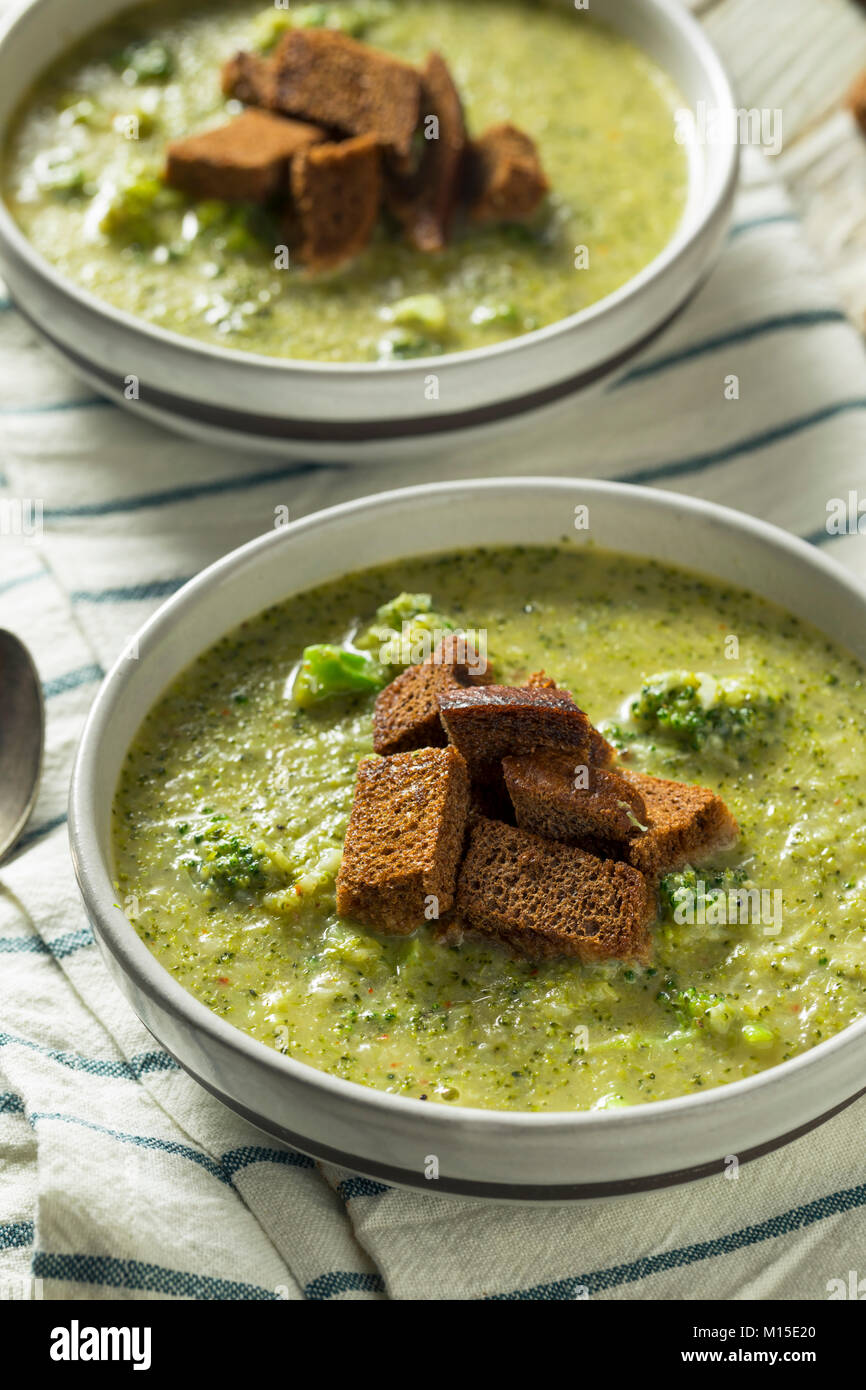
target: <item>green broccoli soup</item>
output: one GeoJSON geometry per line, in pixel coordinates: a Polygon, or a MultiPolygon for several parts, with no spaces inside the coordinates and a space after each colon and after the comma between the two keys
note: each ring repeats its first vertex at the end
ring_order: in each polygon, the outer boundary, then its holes
{"type": "MultiPolygon", "coordinates": [[[[2,190],[10,211],[31,243],[66,278],[110,304],[161,328],[212,344],[279,357],[336,362],[382,362],[482,347],[561,320],[617,290],[663,250],[680,222],[688,187],[687,156],[674,134],[678,95],[668,76],[632,43],[579,9],[547,0],[345,0],[280,8],[254,0],[156,0],[98,31],[54,65],[25,102],[13,124],[2,164],[2,190]],[[332,96],[341,130],[325,99],[332,80],[325,66],[310,99],[283,82],[278,117],[261,109],[277,98],[243,68],[230,81],[224,70],[239,51],[247,63],[274,64],[287,37],[301,31],[364,46],[359,59],[426,75],[410,155],[344,138],[373,118],[351,106],[366,78],[332,96]],[[424,164],[428,89],[457,123],[465,116],[464,145],[424,164]],[[284,113],[310,121],[294,155],[284,113]],[[190,143],[237,120],[223,147],[190,143]],[[410,193],[430,204],[414,223],[404,204],[410,193]],[[286,146],[266,164],[265,146],[282,135],[286,146]],[[424,66],[433,52],[446,61],[432,76],[424,66]],[[472,169],[484,188],[466,193],[472,169]]],[[[374,118],[390,131],[413,118],[411,100],[401,108],[382,97],[374,118]]],[[[320,42],[315,59],[323,65],[331,55],[320,42]]]]}
{"type": "MultiPolygon", "coordinates": [[[[149,713],[126,758],[112,812],[118,902],[159,962],[213,1012],[285,1055],[351,1081],[429,1102],[519,1110],[605,1109],[691,1093],[743,1078],[805,1051],[862,1016],[866,999],[866,709],[863,668],[816,630],[748,593],[672,568],[567,544],[557,548],[485,549],[389,564],[293,597],[238,628],[193,664],[149,713]],[[647,949],[602,959],[518,952],[455,921],[453,910],[402,923],[397,914],[379,931],[337,911],[337,885],[353,798],[382,767],[426,778],[428,808],[462,759],[430,725],[416,752],[373,756],[373,706],[417,714],[406,693],[437,640],[464,632],[483,642],[495,682],[475,698],[532,701],[543,671],[558,687],[538,699],[591,723],[611,779],[628,779],[628,798],[614,797],[605,814],[621,849],[548,845],[554,867],[571,856],[593,894],[604,880],[647,887],[639,928],[647,949]],[[634,790],[653,783],[711,801],[740,832],[711,847],[695,814],[689,859],[635,858],[650,834],[634,790]],[[646,873],[616,862],[630,854],[646,873]]],[[[500,821],[468,816],[467,839],[481,823],[510,844],[527,834],[500,821]]],[[[408,870],[399,849],[385,866],[397,885],[408,870]]],[[[449,833],[456,853],[463,830],[451,800],[449,833]]],[[[521,850],[505,870],[526,873],[521,850]]],[[[542,890],[557,892],[556,866],[542,890]]]]}

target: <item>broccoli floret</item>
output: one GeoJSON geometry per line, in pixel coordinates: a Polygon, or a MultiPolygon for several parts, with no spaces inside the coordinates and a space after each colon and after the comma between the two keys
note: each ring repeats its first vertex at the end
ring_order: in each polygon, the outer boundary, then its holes
{"type": "Polygon", "coordinates": [[[380,338],[377,345],[377,357],[381,362],[393,359],[399,360],[439,355],[443,350],[442,343],[432,337],[407,326],[396,326],[380,338]]]}
{"type": "Polygon", "coordinates": [[[193,823],[186,822],[178,827],[178,835],[189,845],[184,862],[190,872],[204,887],[224,896],[231,897],[240,892],[261,892],[286,886],[294,877],[291,864],[279,850],[260,839],[255,839],[250,832],[231,823],[225,815],[211,814],[193,823]]]}
{"type": "Polygon", "coordinates": [[[638,730],[625,728],[617,722],[609,720],[603,720],[596,726],[603,735],[617,750],[621,751],[626,749],[640,737],[638,730]]]}
{"type": "Polygon", "coordinates": [[[323,27],[336,30],[354,37],[359,37],[374,23],[389,13],[394,8],[388,0],[363,0],[350,6],[319,3],[306,4],[292,10],[267,10],[255,18],[253,30],[253,45],[263,52],[271,49],[285,32],[292,28],[323,27]]]}
{"type": "Polygon", "coordinates": [[[747,880],[747,872],[744,866],[738,866],[720,869],[702,869],[697,871],[687,864],[682,871],[666,874],[659,881],[659,897],[664,914],[673,917],[680,902],[696,901],[699,890],[701,884],[706,904],[720,897],[726,897],[729,889],[741,887],[747,880]]]}
{"type": "Polygon", "coordinates": [[[160,41],[141,41],[130,45],[119,53],[114,60],[114,66],[127,75],[130,83],[167,80],[174,72],[174,60],[170,51],[160,41]]]}
{"type": "Polygon", "coordinates": [[[384,666],[405,666],[424,659],[429,654],[432,638],[456,630],[456,625],[452,619],[433,610],[433,598],[428,594],[413,594],[404,592],[378,608],[374,622],[355,638],[355,646],[363,650],[377,650],[378,659],[384,666]]]}
{"type": "Polygon", "coordinates": [[[445,634],[457,631],[453,620],[435,611],[430,594],[402,593],[378,608],[373,622],[342,645],[322,644],[306,647],[290,694],[297,707],[306,708],[332,696],[378,691],[393,678],[396,669],[424,661],[445,634]]]}
{"type": "Polygon", "coordinates": [[[753,1023],[746,1023],[742,1025],[741,1033],[743,1041],[746,1045],[760,1050],[772,1047],[778,1042],[777,1034],[767,1026],[753,1023]]]}
{"type": "Polygon", "coordinates": [[[629,717],[640,733],[660,735],[692,750],[741,754],[756,739],[768,736],[780,712],[781,698],[766,690],[752,690],[734,680],[719,680],[706,674],[687,672],[667,672],[650,677],[629,707],[629,717]]]}
{"type": "Polygon", "coordinates": [[[669,982],[665,989],[659,992],[657,998],[673,1010],[681,1027],[685,1028],[693,1024],[700,1028],[705,1027],[717,1035],[725,1035],[736,1018],[736,1010],[724,994],[698,990],[694,986],[682,991],[669,982]]]}
{"type": "Polygon", "coordinates": [[[73,92],[65,92],[57,99],[56,108],[59,114],[60,124],[65,127],[82,125],[95,128],[106,128],[107,118],[104,109],[97,106],[90,98],[77,91],[73,92]]]}
{"type": "Polygon", "coordinates": [[[231,892],[261,885],[264,880],[263,862],[265,856],[233,834],[227,839],[218,841],[214,846],[212,859],[207,862],[204,875],[209,882],[222,889],[231,892]]]}
{"type": "Polygon", "coordinates": [[[70,152],[66,150],[58,150],[48,157],[37,161],[35,166],[37,180],[41,190],[64,198],[68,198],[79,195],[85,191],[87,181],[85,171],[70,152]]]}
{"type": "Polygon", "coordinates": [[[302,708],[306,708],[337,695],[378,691],[388,682],[389,672],[368,653],[328,644],[307,646],[303,651],[302,660],[292,687],[292,697],[295,704],[302,708]]]}
{"type": "Polygon", "coordinates": [[[174,190],[168,189],[156,175],[142,173],[117,190],[99,224],[101,231],[122,244],[149,247],[158,244],[162,238],[159,214],[180,206],[182,199],[174,190]]]}
{"type": "Polygon", "coordinates": [[[430,293],[408,296],[383,310],[383,317],[397,325],[417,329],[436,338],[446,334],[449,326],[447,308],[440,296],[430,293]]]}

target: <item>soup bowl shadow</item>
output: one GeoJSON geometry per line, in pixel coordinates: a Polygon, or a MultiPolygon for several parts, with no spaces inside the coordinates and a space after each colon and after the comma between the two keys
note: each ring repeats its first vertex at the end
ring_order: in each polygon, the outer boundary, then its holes
{"type": "Polygon", "coordinates": [[[120,658],[100,689],[83,733],[70,788],[70,843],[81,894],[109,972],[150,1032],[202,1086],[274,1139],[380,1180],[425,1191],[510,1201],[561,1201],[605,1197],[683,1182],[722,1170],[729,1154],[744,1162],[808,1131],[864,1093],[866,1018],[804,1054],[744,1080],[696,1094],[607,1112],[510,1112],[425,1103],[345,1081],[274,1051],[215,1015],[180,985],[149,951],[118,904],[111,849],[111,804],[127,752],[145,715],[191,661],[242,622],[297,592],[405,556],[484,546],[556,544],[571,531],[576,542],[679,565],[746,589],[784,607],[866,661],[866,589],[819,550],[767,524],[703,501],[623,484],[579,479],[523,479],[432,484],[363,498],[296,521],[240,548],[201,573],[159,609],[135,640],[136,659],[120,658]],[[573,532],[575,507],[589,508],[590,531],[573,532]],[[439,1178],[428,1182],[424,1168],[430,1154],[438,1157],[439,1178]]]}
{"type": "MultiPolygon", "coordinates": [[[[145,418],[199,439],[256,452],[349,462],[416,455],[483,433],[494,435],[503,423],[523,417],[539,421],[560,402],[597,389],[627,368],[687,305],[715,263],[729,224],[739,164],[735,143],[690,144],[688,197],[681,223],[663,251],[620,289],[582,311],[543,328],[489,347],[402,362],[342,364],[275,358],[209,345],[150,324],[111,306],[60,275],[27,240],[0,199],[0,266],[16,306],[43,338],[94,390],[145,418]],[[137,397],[129,400],[128,373],[134,370],[139,383],[137,397]],[[439,380],[434,400],[428,385],[431,373],[439,380]]],[[[676,0],[593,0],[592,14],[633,40],[672,77],[688,109],[733,110],[735,101],[725,71],[701,27],[676,0]]],[[[82,37],[130,7],[130,0],[28,0],[0,29],[0,149],[19,105],[45,68],[82,37]]]]}

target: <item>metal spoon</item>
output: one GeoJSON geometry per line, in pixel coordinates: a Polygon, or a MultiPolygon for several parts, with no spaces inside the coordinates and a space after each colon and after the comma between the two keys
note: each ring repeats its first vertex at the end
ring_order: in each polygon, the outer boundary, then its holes
{"type": "Polygon", "coordinates": [[[9,631],[0,629],[0,863],[15,844],[31,813],[36,799],[41,772],[44,741],[44,710],[40,680],[33,661],[26,647],[9,631]]]}

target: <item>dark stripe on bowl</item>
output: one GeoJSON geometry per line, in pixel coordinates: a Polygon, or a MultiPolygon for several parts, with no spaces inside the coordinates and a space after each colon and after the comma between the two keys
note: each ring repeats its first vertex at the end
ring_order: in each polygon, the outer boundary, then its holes
{"type": "MultiPolygon", "coordinates": [[[[175,1059],[200,1085],[229,1109],[263,1132],[312,1157],[394,1185],[435,1194],[446,1193],[459,1196],[517,1202],[565,1202],[619,1196],[681,1185],[724,1172],[727,1166],[725,1156],[688,1168],[640,1177],[609,1182],[564,1184],[509,1184],[468,1180],[443,1176],[430,1181],[417,1171],[395,1167],[326,1146],[273,1123],[230,1098],[202,1078],[180,1059],[175,1059]]],[[[822,1125],[866,1094],[865,1088],[814,1119],[780,1136],[737,1154],[738,1164],[744,1164],[783,1147],[822,1125]]]]}
{"type": "Polygon", "coordinates": [[[242,435],[293,442],[346,443],[372,442],[426,436],[463,430],[516,417],[568,397],[613,374],[654,342],[686,308],[703,285],[703,279],[663,322],[637,342],[591,370],[512,399],[459,412],[375,421],[318,421],[256,414],[204,403],[142,384],[143,399],[132,403],[124,396],[124,382],[53,336],[36,318],[16,304],[16,308],[39,335],[119,406],[145,414],[149,408],[199,424],[242,435]]]}

